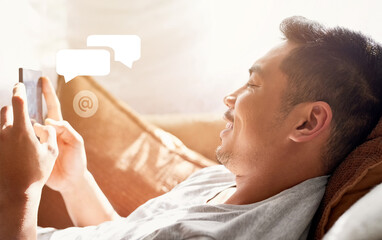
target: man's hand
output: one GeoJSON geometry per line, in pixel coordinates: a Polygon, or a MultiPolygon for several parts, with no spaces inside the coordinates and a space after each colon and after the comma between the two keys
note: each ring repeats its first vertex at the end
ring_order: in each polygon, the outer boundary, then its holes
{"type": "Polygon", "coordinates": [[[55,128],[57,135],[57,140],[59,151],[59,155],[51,175],[46,184],[51,188],[60,192],[65,202],[69,214],[73,222],[77,226],[84,226],[100,224],[101,222],[112,220],[119,217],[99,187],[91,174],[87,169],[87,164],[83,138],[72,128],[68,122],[64,121],[61,114],[60,105],[54,89],[51,83],[47,78],[42,77],[42,89],[47,104],[48,118],[44,123],[55,128]]]}
{"type": "Polygon", "coordinates": [[[37,123],[32,126],[28,113],[27,103],[25,89],[23,83],[19,83],[14,86],[12,101],[13,108],[9,106],[1,108],[0,129],[0,226],[0,239],[32,239],[36,238],[37,211],[41,194],[41,190],[48,178],[51,172],[58,154],[58,150],[55,131],[53,127],[49,126],[43,126],[37,123]]]}
{"type": "Polygon", "coordinates": [[[60,104],[53,87],[50,81],[46,77],[42,77],[42,89],[47,105],[48,117],[45,121],[45,124],[52,126],[55,128],[57,136],[57,141],[59,150],[59,154],[51,175],[46,184],[51,188],[62,193],[76,186],[76,183],[83,178],[87,170],[86,157],[83,140],[81,136],[73,129],[69,123],[63,120],[60,107],[60,104]]]}
{"type": "Polygon", "coordinates": [[[13,90],[12,107],[8,106],[1,109],[0,150],[0,162],[1,160],[0,175],[1,193],[16,191],[24,191],[29,188],[32,184],[38,184],[42,188],[49,176],[52,170],[56,158],[58,154],[58,149],[56,139],[56,134],[54,128],[50,126],[43,126],[37,123],[32,126],[28,113],[25,89],[23,83],[17,83],[13,90]]]}

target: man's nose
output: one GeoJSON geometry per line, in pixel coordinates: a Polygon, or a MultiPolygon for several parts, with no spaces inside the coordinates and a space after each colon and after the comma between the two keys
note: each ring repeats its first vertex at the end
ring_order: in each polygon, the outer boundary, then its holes
{"type": "Polygon", "coordinates": [[[228,95],[224,97],[224,101],[225,105],[229,107],[229,108],[233,108],[235,104],[236,100],[236,96],[235,96],[231,94],[229,95],[228,95]]]}

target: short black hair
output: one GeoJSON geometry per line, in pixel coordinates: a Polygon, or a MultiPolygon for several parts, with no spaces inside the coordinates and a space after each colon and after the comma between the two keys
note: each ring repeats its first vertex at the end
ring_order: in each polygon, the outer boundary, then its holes
{"type": "Polygon", "coordinates": [[[281,71],[287,75],[288,86],[283,97],[284,106],[288,109],[299,103],[305,102],[322,101],[327,102],[331,107],[333,115],[329,140],[323,152],[322,157],[325,168],[328,173],[332,171],[355,147],[362,143],[377,123],[381,116],[382,74],[382,49],[380,44],[359,32],[352,31],[341,27],[327,28],[315,21],[309,20],[303,17],[296,16],[285,19],[280,25],[280,29],[286,40],[297,44],[280,65],[281,71]]]}

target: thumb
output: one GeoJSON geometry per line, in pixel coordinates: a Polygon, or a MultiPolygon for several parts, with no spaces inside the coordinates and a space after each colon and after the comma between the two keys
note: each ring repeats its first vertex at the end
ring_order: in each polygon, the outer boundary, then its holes
{"type": "Polygon", "coordinates": [[[30,122],[28,111],[27,99],[25,87],[23,83],[16,83],[13,89],[12,105],[13,107],[13,117],[14,115],[13,124],[14,126],[23,127],[31,131],[32,126],[30,122]]]}

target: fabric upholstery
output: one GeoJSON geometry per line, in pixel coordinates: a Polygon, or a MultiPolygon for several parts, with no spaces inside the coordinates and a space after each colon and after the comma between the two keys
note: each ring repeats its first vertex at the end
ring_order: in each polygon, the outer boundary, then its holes
{"type": "Polygon", "coordinates": [[[381,225],[382,221],[382,201],[381,203],[382,195],[382,184],[379,184],[359,200],[346,211],[336,222],[330,229],[330,231],[324,236],[324,240],[339,240],[343,239],[350,240],[367,240],[377,240],[382,239],[382,229],[381,225]]]}
{"type": "Polygon", "coordinates": [[[179,138],[187,147],[199,153],[208,158],[216,161],[215,151],[221,142],[219,135],[221,131],[225,128],[226,122],[222,119],[223,113],[211,114],[182,114],[178,113],[176,114],[165,114],[143,115],[144,119],[179,138]]]}

